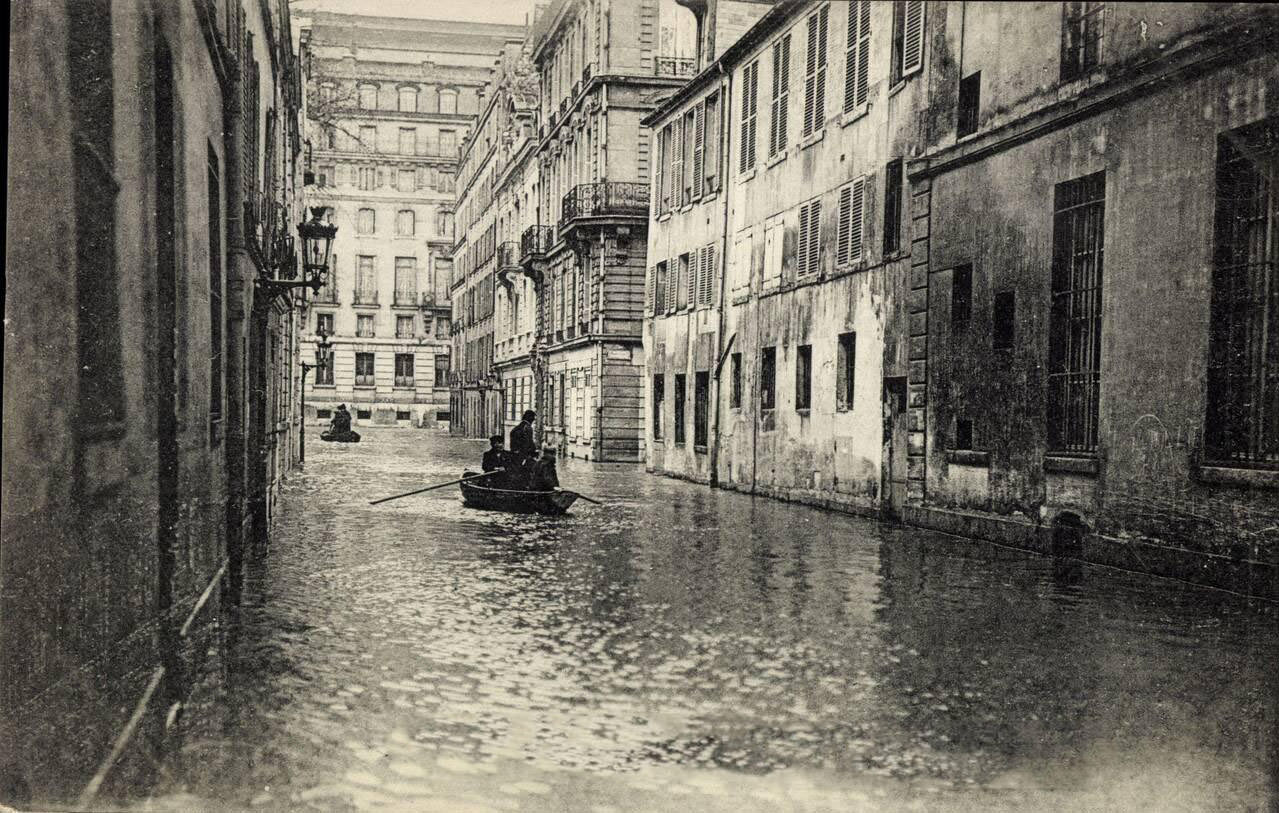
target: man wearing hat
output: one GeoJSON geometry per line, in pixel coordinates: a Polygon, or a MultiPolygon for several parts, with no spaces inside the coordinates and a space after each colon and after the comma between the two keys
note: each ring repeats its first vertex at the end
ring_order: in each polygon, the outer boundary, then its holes
{"type": "Polygon", "coordinates": [[[528,410],[523,413],[521,423],[510,431],[510,453],[517,458],[523,460],[531,460],[537,456],[537,450],[533,434],[533,423],[536,417],[535,411],[528,410]]]}

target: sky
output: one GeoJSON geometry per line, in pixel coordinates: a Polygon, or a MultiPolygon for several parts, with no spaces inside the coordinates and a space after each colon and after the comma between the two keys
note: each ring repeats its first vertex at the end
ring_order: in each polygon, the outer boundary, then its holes
{"type": "Polygon", "coordinates": [[[525,15],[533,9],[533,0],[296,0],[290,4],[293,10],[322,10],[343,13],[382,16],[421,18],[522,25],[525,21],[525,15]]]}

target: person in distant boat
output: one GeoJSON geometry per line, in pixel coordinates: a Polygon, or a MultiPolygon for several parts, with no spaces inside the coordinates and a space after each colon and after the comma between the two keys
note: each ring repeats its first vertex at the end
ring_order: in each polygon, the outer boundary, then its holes
{"type": "Polygon", "coordinates": [[[337,436],[343,436],[347,434],[351,431],[352,419],[351,415],[347,409],[345,404],[340,404],[337,409],[331,421],[331,432],[337,436]]]}
{"type": "Polygon", "coordinates": [[[533,423],[537,417],[533,410],[528,410],[523,413],[521,423],[510,431],[510,452],[512,456],[523,461],[531,460],[537,456],[537,449],[534,441],[533,430],[533,423]]]}
{"type": "Polygon", "coordinates": [[[490,472],[500,468],[504,469],[508,467],[509,455],[504,446],[504,439],[501,433],[490,437],[490,449],[484,453],[482,463],[483,472],[490,472]]]}

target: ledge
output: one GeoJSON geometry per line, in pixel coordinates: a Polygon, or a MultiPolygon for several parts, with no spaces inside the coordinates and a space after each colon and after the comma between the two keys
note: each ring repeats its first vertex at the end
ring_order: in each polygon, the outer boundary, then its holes
{"type": "Polygon", "coordinates": [[[752,166],[751,168],[739,174],[739,181],[743,182],[748,181],[754,178],[756,174],[756,167],[752,166]]]}
{"type": "Polygon", "coordinates": [[[858,107],[851,111],[846,112],[841,115],[839,119],[839,126],[845,127],[862,118],[869,112],[870,104],[866,103],[858,107]]]}
{"type": "Polygon", "coordinates": [[[946,457],[948,463],[953,464],[977,466],[989,467],[990,463],[990,452],[986,451],[964,450],[952,450],[947,452],[946,457]]]}
{"type": "Polygon", "coordinates": [[[803,150],[823,140],[825,132],[824,127],[799,140],[798,149],[803,150]]]}
{"type": "Polygon", "coordinates": [[[765,169],[770,168],[786,160],[788,153],[783,149],[768,159],[765,164],[765,169]]]}
{"type": "Polygon", "coordinates": [[[1279,490],[1279,470],[1237,468],[1221,465],[1203,465],[1192,469],[1192,478],[1200,483],[1225,485],[1268,490],[1279,490]]]}
{"type": "Polygon", "coordinates": [[[1048,455],[1044,458],[1043,467],[1044,472],[1054,472],[1096,475],[1098,471],[1098,461],[1096,457],[1072,457],[1048,455]]]}

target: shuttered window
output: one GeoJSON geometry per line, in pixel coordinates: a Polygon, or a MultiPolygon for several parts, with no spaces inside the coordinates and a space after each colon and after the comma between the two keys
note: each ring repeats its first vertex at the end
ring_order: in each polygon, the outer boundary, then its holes
{"type": "Polygon", "coordinates": [[[697,297],[698,306],[709,306],[713,304],[716,273],[716,256],[714,244],[708,244],[702,251],[697,297]]]}
{"type": "Polygon", "coordinates": [[[864,107],[867,103],[869,86],[868,77],[870,34],[870,0],[858,0],[848,5],[848,20],[844,96],[844,112],[851,112],[864,107]]]}
{"type": "Polygon", "coordinates": [[[753,241],[751,235],[747,235],[739,238],[735,245],[732,261],[732,280],[731,293],[735,295],[748,292],[751,284],[751,280],[753,241]]]}
{"type": "Polygon", "coordinates": [[[683,274],[682,280],[685,288],[682,305],[692,308],[696,307],[697,285],[697,280],[704,252],[700,249],[696,249],[690,254],[681,256],[681,270],[683,274]]]}
{"type": "Polygon", "coordinates": [[[742,118],[740,171],[743,172],[755,166],[756,158],[755,150],[758,78],[758,61],[754,61],[743,70],[742,95],[742,118]]]}
{"type": "Polygon", "coordinates": [[[719,175],[718,171],[720,159],[719,149],[722,139],[722,117],[718,94],[709,95],[704,103],[705,150],[704,161],[704,192],[711,193],[717,191],[719,187],[719,175]]]}
{"type": "Polygon", "coordinates": [[[675,310],[677,302],[678,276],[678,262],[673,258],[667,265],[668,269],[665,282],[665,311],[670,312],[675,310]]]}
{"type": "Polygon", "coordinates": [[[894,3],[894,43],[892,79],[894,83],[919,70],[922,66],[923,44],[924,4],[921,0],[907,0],[894,3]]]}
{"type": "Polygon", "coordinates": [[[769,150],[771,157],[787,147],[788,124],[787,117],[789,98],[789,70],[791,43],[791,38],[789,33],[773,44],[772,65],[773,71],[769,150]]]}
{"type": "Polygon", "coordinates": [[[645,312],[651,315],[655,313],[655,303],[656,279],[657,271],[656,266],[648,268],[645,296],[645,312]]]}
{"type": "Polygon", "coordinates": [[[820,226],[821,204],[820,200],[814,200],[801,206],[799,220],[799,238],[797,250],[797,273],[801,276],[818,272],[820,265],[820,226]]]}
{"type": "Polygon", "coordinates": [[[807,31],[808,36],[806,57],[804,123],[803,121],[803,136],[809,135],[822,127],[825,119],[825,99],[828,19],[829,6],[825,6],[808,18],[807,31]]]}
{"type": "Polygon", "coordinates": [[[656,214],[661,214],[670,209],[670,199],[666,192],[665,164],[669,157],[670,126],[668,125],[659,132],[657,139],[657,154],[655,164],[655,176],[654,187],[657,193],[656,199],[657,203],[656,214]]]}
{"type": "Polygon", "coordinates": [[[684,147],[683,119],[679,118],[674,124],[670,181],[673,188],[672,195],[672,203],[674,208],[679,208],[683,203],[684,147]]]}
{"type": "Polygon", "coordinates": [[[864,200],[865,178],[858,178],[840,190],[837,223],[837,265],[844,266],[860,261],[862,257],[864,200]]]}
{"type": "Polygon", "coordinates": [[[705,107],[700,103],[695,109],[692,169],[693,173],[692,182],[692,195],[694,199],[700,198],[703,193],[705,163],[705,107]]]}

